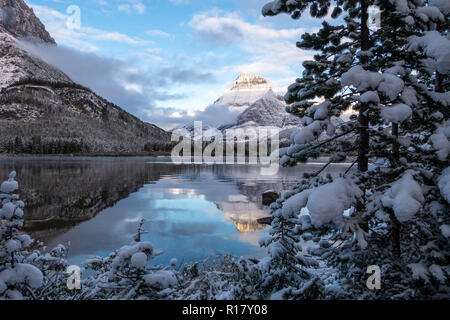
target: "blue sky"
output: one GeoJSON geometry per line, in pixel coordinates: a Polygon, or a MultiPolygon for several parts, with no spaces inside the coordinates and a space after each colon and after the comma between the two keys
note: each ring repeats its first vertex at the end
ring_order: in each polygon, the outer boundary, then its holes
{"type": "Polygon", "coordinates": [[[253,73],[265,77],[275,90],[282,92],[301,73],[301,62],[312,57],[312,53],[296,49],[295,43],[303,32],[310,32],[321,26],[319,21],[306,16],[297,21],[286,15],[264,18],[261,14],[261,8],[269,0],[84,0],[80,1],[62,0],[26,0],[60,46],[62,52],[43,53],[44,57],[67,73],[73,80],[89,86],[101,95],[141,118],[167,129],[200,117],[205,108],[219,98],[241,72],[253,73]],[[67,9],[74,5],[79,7],[81,24],[71,28],[67,21],[76,21],[76,12],[67,9]]]}

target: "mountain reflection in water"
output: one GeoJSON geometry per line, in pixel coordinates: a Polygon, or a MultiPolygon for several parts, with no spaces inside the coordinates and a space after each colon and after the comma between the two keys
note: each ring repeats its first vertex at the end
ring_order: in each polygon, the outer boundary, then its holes
{"type": "MultiPolygon", "coordinates": [[[[258,239],[268,233],[267,226],[258,224],[256,220],[268,215],[268,208],[262,205],[262,193],[270,189],[280,191],[289,190],[301,176],[302,172],[318,169],[319,165],[304,165],[293,168],[282,168],[276,176],[261,176],[259,166],[237,165],[173,165],[168,158],[0,158],[0,179],[5,179],[11,170],[17,170],[21,196],[25,203],[25,229],[33,238],[43,241],[50,249],[59,243],[66,244],[70,241],[69,262],[78,264],[95,255],[105,256],[114,250],[131,242],[139,221],[144,217],[147,221],[144,228],[149,232],[143,236],[143,240],[152,242],[157,249],[163,250],[164,254],[156,258],[156,263],[167,263],[173,256],[186,263],[209,257],[217,252],[239,256],[262,257],[266,252],[258,246],[258,239]]],[[[330,167],[327,172],[340,172],[342,167],[330,167]]]]}

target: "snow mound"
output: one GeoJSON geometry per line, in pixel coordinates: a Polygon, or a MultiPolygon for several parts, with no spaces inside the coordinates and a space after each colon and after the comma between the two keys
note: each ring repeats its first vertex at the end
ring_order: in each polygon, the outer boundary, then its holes
{"type": "Polygon", "coordinates": [[[141,252],[136,252],[138,253],[133,254],[131,258],[131,265],[136,268],[144,268],[147,262],[147,256],[145,253],[141,252]]]}
{"type": "Polygon", "coordinates": [[[439,8],[441,12],[445,14],[449,14],[450,12],[450,1],[446,0],[429,0],[429,4],[432,6],[439,8]]]}
{"type": "Polygon", "coordinates": [[[400,78],[395,75],[388,72],[387,72],[382,75],[382,80],[379,85],[378,87],[378,91],[382,93],[392,101],[396,99],[401,92],[403,91],[404,87],[404,82],[400,78]]]}
{"type": "Polygon", "coordinates": [[[363,67],[358,65],[352,68],[348,71],[343,74],[341,78],[341,84],[344,86],[353,86],[360,91],[365,91],[371,89],[376,89],[380,83],[383,79],[382,75],[376,72],[367,71],[362,68],[363,67]]]}
{"type": "Polygon", "coordinates": [[[438,181],[438,186],[442,195],[447,202],[450,203],[450,167],[447,167],[442,173],[438,181]]]}
{"type": "Polygon", "coordinates": [[[368,91],[366,92],[360,96],[359,101],[362,103],[372,103],[376,105],[377,105],[380,103],[380,99],[377,92],[375,91],[368,91]]]}
{"type": "Polygon", "coordinates": [[[442,234],[447,238],[449,238],[450,236],[450,225],[441,225],[440,228],[442,234]]]}
{"type": "Polygon", "coordinates": [[[0,210],[0,218],[9,220],[10,219],[14,216],[21,218],[23,216],[23,212],[21,208],[20,208],[15,204],[11,202],[6,202],[0,210]]]}
{"type": "Polygon", "coordinates": [[[352,181],[342,178],[338,178],[333,182],[313,189],[308,199],[307,206],[311,219],[312,224],[316,227],[319,227],[324,224],[331,222],[338,224],[343,221],[343,215],[344,211],[350,208],[354,204],[356,199],[362,196],[362,192],[352,181]]]}
{"type": "Polygon", "coordinates": [[[440,32],[434,31],[427,31],[424,36],[420,37],[416,36],[412,36],[408,38],[410,51],[417,51],[422,48],[426,54],[430,57],[436,60],[436,66],[438,71],[443,74],[447,73],[450,69],[450,40],[442,36],[440,32]]]}
{"type": "Polygon", "coordinates": [[[435,134],[433,134],[430,138],[431,143],[432,143],[434,148],[436,149],[439,160],[444,161],[446,161],[450,152],[450,141],[449,143],[450,135],[450,120],[447,120],[446,122],[437,129],[435,134]]]}
{"type": "Polygon", "coordinates": [[[427,267],[424,264],[420,263],[415,263],[413,264],[409,264],[407,265],[412,272],[412,278],[416,280],[420,280],[421,279],[426,281],[426,283],[429,279],[428,273],[429,274],[427,267]]]}
{"type": "Polygon", "coordinates": [[[406,172],[401,179],[393,183],[391,188],[387,190],[387,191],[382,198],[383,205],[388,208],[392,208],[396,217],[400,222],[404,222],[408,221],[421,209],[424,198],[420,185],[416,181],[410,172],[406,172]]]}
{"type": "Polygon", "coordinates": [[[396,123],[400,123],[405,121],[411,117],[412,115],[412,111],[410,107],[408,105],[404,104],[398,104],[388,107],[380,107],[381,111],[381,115],[384,120],[389,123],[391,122],[396,123]]]}
{"type": "Polygon", "coordinates": [[[43,275],[41,271],[33,265],[27,264],[17,264],[14,268],[10,268],[3,270],[0,274],[0,293],[4,292],[7,285],[25,284],[34,289],[38,288],[42,285],[43,281],[43,275]]]}
{"type": "Polygon", "coordinates": [[[296,131],[292,134],[291,139],[294,143],[298,145],[302,145],[307,144],[313,141],[320,136],[320,135],[323,131],[323,125],[324,125],[323,121],[317,120],[310,124],[296,131]]]}
{"type": "Polygon", "coordinates": [[[154,253],[153,245],[149,242],[140,242],[135,244],[127,246],[123,246],[123,247],[119,249],[116,256],[112,262],[112,266],[113,270],[116,270],[122,266],[128,264],[132,266],[137,267],[142,264],[143,255],[135,255],[141,253],[146,255],[146,260],[152,257],[154,253]]]}
{"type": "Polygon", "coordinates": [[[176,286],[178,283],[178,281],[175,275],[172,271],[162,270],[161,270],[154,273],[146,275],[143,278],[147,285],[161,289],[163,289],[176,286]]]}
{"type": "Polygon", "coordinates": [[[18,182],[14,180],[16,173],[15,171],[14,171],[10,173],[9,178],[9,179],[1,184],[0,188],[0,192],[7,193],[11,193],[15,191],[19,188],[18,182]]]}
{"type": "Polygon", "coordinates": [[[307,203],[309,195],[311,194],[311,190],[306,190],[293,196],[286,200],[284,204],[283,205],[282,210],[281,212],[284,218],[287,219],[296,215],[300,213],[301,209],[305,207],[307,203]]]}

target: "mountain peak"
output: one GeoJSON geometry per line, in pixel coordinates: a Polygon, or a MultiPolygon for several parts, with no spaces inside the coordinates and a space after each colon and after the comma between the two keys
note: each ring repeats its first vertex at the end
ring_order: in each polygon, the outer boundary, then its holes
{"type": "Polygon", "coordinates": [[[230,109],[242,109],[248,107],[265,94],[272,89],[267,80],[262,77],[257,75],[253,75],[246,73],[242,73],[235,81],[231,89],[227,90],[224,95],[214,102],[218,104],[226,105],[230,109]]]}
{"type": "Polygon", "coordinates": [[[26,38],[48,43],[55,44],[55,40],[50,35],[41,21],[36,16],[31,8],[22,0],[0,0],[0,32],[3,31],[17,38],[26,38]]]}
{"type": "Polygon", "coordinates": [[[231,90],[248,89],[254,89],[256,88],[261,89],[265,89],[270,90],[271,88],[267,81],[267,80],[260,76],[256,75],[251,75],[247,73],[243,73],[239,75],[239,76],[235,81],[231,90]]]}

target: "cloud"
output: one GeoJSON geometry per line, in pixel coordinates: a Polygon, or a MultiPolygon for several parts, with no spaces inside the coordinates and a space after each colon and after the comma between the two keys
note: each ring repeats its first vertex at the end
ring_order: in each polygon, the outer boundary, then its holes
{"type": "Polygon", "coordinates": [[[209,126],[214,128],[218,128],[225,124],[234,124],[241,111],[235,110],[230,110],[227,106],[215,104],[209,106],[204,110],[189,112],[180,108],[160,108],[152,109],[147,111],[147,116],[153,119],[162,127],[168,130],[173,129],[181,125],[191,124],[195,121],[202,121],[204,127],[209,126]]]}
{"type": "Polygon", "coordinates": [[[174,66],[152,70],[143,70],[133,61],[125,61],[100,56],[94,53],[82,52],[67,47],[32,43],[21,41],[22,46],[28,51],[36,55],[48,63],[53,65],[63,71],[74,81],[90,88],[98,94],[120,106],[129,112],[147,121],[156,122],[149,115],[149,110],[156,109],[157,102],[170,100],[177,101],[185,98],[184,94],[169,92],[170,88],[176,83],[187,84],[215,81],[214,75],[206,73],[200,73],[196,70],[184,69],[180,66],[174,66]],[[176,70],[182,70],[179,74],[176,70]]]}
{"type": "Polygon", "coordinates": [[[222,74],[238,74],[241,72],[246,72],[258,74],[274,80],[282,86],[286,86],[294,81],[298,74],[302,61],[313,58],[310,52],[301,50],[296,47],[296,41],[305,30],[304,28],[277,28],[273,26],[262,24],[261,22],[251,23],[247,22],[239,15],[232,13],[225,13],[216,10],[211,12],[195,14],[188,24],[197,31],[197,36],[212,47],[219,45],[224,46],[231,46],[240,50],[247,59],[236,60],[237,63],[225,65],[218,68],[218,72],[222,74]],[[292,79],[282,84],[277,79],[292,79]]]}
{"type": "Polygon", "coordinates": [[[173,66],[168,68],[164,68],[159,71],[159,76],[166,77],[170,78],[173,83],[193,83],[216,82],[215,77],[212,73],[208,72],[194,71],[191,69],[184,69],[177,66],[173,66]]]}
{"type": "Polygon", "coordinates": [[[135,12],[140,15],[144,14],[146,10],[146,7],[142,1],[138,0],[128,0],[126,1],[118,4],[117,9],[122,12],[124,12],[128,14],[135,12]]]}
{"type": "Polygon", "coordinates": [[[221,16],[211,13],[202,13],[194,15],[194,16],[189,23],[190,26],[197,30],[198,34],[205,39],[210,41],[217,42],[223,41],[226,43],[238,43],[243,40],[255,42],[260,41],[270,41],[288,39],[293,40],[305,31],[303,28],[287,29],[279,29],[271,28],[256,24],[252,24],[245,21],[242,18],[235,14],[228,13],[221,16]]]}
{"type": "Polygon", "coordinates": [[[192,115],[192,120],[201,121],[210,126],[214,127],[218,127],[224,124],[234,124],[241,111],[235,110],[229,110],[228,107],[221,105],[214,104],[209,106],[205,110],[201,112],[197,112],[193,117],[192,115]]]}
{"type": "Polygon", "coordinates": [[[153,29],[154,30],[150,30],[146,31],[146,34],[150,36],[162,37],[163,38],[168,38],[172,37],[172,35],[168,33],[161,30],[153,29]]]}
{"type": "Polygon", "coordinates": [[[84,51],[89,51],[91,52],[100,50],[88,40],[101,41],[111,41],[136,46],[142,46],[152,44],[152,41],[141,39],[137,37],[133,37],[119,32],[107,31],[95,28],[84,26],[81,18],[81,28],[71,28],[66,24],[69,20],[70,16],[53,9],[46,7],[32,4],[31,6],[38,17],[43,21],[46,26],[46,28],[59,44],[63,44],[84,51]]]}
{"type": "Polygon", "coordinates": [[[183,5],[190,4],[190,0],[168,0],[172,3],[176,5],[183,5]]]}

